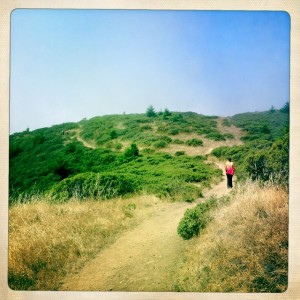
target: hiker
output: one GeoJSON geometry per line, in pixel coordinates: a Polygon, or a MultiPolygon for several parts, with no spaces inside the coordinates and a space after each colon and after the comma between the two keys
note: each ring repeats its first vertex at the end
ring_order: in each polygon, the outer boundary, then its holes
{"type": "Polygon", "coordinates": [[[232,180],[235,170],[233,163],[231,160],[231,158],[227,158],[229,159],[227,160],[225,168],[227,180],[227,188],[231,188],[233,187],[232,180]]]}

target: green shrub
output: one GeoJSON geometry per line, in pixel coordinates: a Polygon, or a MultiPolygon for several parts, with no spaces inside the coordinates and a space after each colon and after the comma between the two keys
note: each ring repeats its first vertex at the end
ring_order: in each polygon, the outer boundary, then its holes
{"type": "Polygon", "coordinates": [[[183,218],[180,222],[177,231],[178,233],[182,238],[186,240],[191,238],[199,233],[200,229],[200,225],[201,223],[199,219],[199,215],[197,211],[194,209],[188,209],[185,213],[183,218]]]}
{"type": "Polygon", "coordinates": [[[207,202],[199,203],[196,207],[189,209],[187,209],[177,228],[177,232],[182,238],[186,240],[190,239],[194,236],[197,236],[202,228],[204,228],[211,219],[208,213],[210,209],[214,208],[217,204],[217,199],[213,197],[206,201],[207,202]]]}
{"type": "Polygon", "coordinates": [[[113,145],[114,149],[119,150],[121,150],[123,146],[122,143],[117,143],[113,145]]]}
{"type": "Polygon", "coordinates": [[[174,139],[172,142],[172,143],[177,144],[183,144],[186,143],[182,140],[178,139],[174,139]]]}
{"type": "Polygon", "coordinates": [[[179,129],[175,128],[170,128],[168,131],[169,134],[174,135],[178,135],[179,133],[179,129]]]}
{"type": "Polygon", "coordinates": [[[229,133],[226,133],[223,135],[225,139],[234,139],[234,135],[233,135],[229,133]]]}
{"type": "Polygon", "coordinates": [[[131,146],[126,148],[123,154],[119,157],[120,161],[124,162],[129,161],[135,158],[139,155],[139,150],[136,144],[132,143],[131,146]]]}
{"type": "Polygon", "coordinates": [[[175,154],[175,156],[180,156],[185,155],[185,151],[177,151],[175,154]]]}
{"type": "Polygon", "coordinates": [[[156,148],[163,148],[167,146],[168,144],[164,141],[160,140],[162,141],[157,141],[153,143],[153,147],[156,148]]]}
{"type": "Polygon", "coordinates": [[[205,137],[209,139],[217,141],[221,141],[225,140],[225,138],[221,133],[215,132],[211,132],[205,135],[205,137]]]}
{"type": "Polygon", "coordinates": [[[82,173],[69,178],[65,179],[53,186],[49,193],[52,199],[57,202],[64,202],[68,200],[73,197],[75,197],[80,200],[91,198],[109,199],[115,197],[124,195],[138,190],[139,186],[135,179],[135,178],[129,176],[108,174],[90,173],[82,173]]]}
{"type": "Polygon", "coordinates": [[[168,144],[172,142],[172,139],[170,137],[166,136],[160,136],[157,141],[155,141],[152,145],[153,147],[158,149],[159,148],[163,148],[167,146],[168,144]]]}
{"type": "Polygon", "coordinates": [[[156,151],[155,150],[151,148],[145,148],[141,150],[142,155],[143,154],[148,154],[146,155],[152,154],[156,151]]]}
{"type": "Polygon", "coordinates": [[[186,143],[188,146],[192,146],[194,147],[201,146],[203,145],[203,141],[202,140],[193,138],[194,139],[187,140],[186,143]]]}
{"type": "Polygon", "coordinates": [[[145,131],[150,130],[152,130],[152,127],[149,125],[143,125],[142,127],[141,125],[141,130],[145,131]]]}
{"type": "Polygon", "coordinates": [[[180,113],[174,113],[172,118],[171,119],[172,122],[175,123],[185,123],[185,121],[182,114],[180,113]]]}

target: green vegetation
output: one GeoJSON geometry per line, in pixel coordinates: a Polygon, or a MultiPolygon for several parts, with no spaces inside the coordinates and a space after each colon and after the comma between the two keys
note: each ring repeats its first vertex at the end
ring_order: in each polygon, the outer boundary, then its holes
{"type": "Polygon", "coordinates": [[[198,147],[196,146],[201,146],[203,145],[203,141],[199,139],[194,139],[196,138],[189,140],[186,141],[186,144],[189,146],[198,147]]]}
{"type": "Polygon", "coordinates": [[[229,198],[223,200],[212,198],[186,211],[178,226],[177,232],[185,240],[193,238],[194,242],[188,249],[185,260],[185,265],[182,269],[182,279],[176,286],[178,291],[229,292],[233,291],[250,292],[284,292],[287,287],[287,281],[288,215],[289,145],[288,123],[289,119],[289,107],[287,103],[282,109],[277,110],[273,107],[268,112],[240,114],[233,116],[230,122],[242,128],[246,133],[243,145],[230,147],[223,146],[213,150],[211,154],[224,160],[230,156],[235,163],[238,179],[242,183],[229,198]],[[201,230],[204,236],[199,235],[201,230]]]}
{"type": "MultiPolygon", "coordinates": [[[[77,270],[124,231],[139,223],[149,211],[153,213],[162,202],[152,195],[171,201],[182,201],[191,202],[202,196],[203,188],[220,179],[222,171],[208,162],[206,155],[189,156],[189,150],[198,151],[208,138],[214,141],[232,140],[232,135],[218,132],[216,116],[204,116],[190,112],[182,113],[165,110],[157,113],[153,107],[149,107],[145,114],[117,115],[98,117],[76,123],[67,123],[33,131],[28,130],[10,135],[9,214],[10,245],[8,278],[11,289],[58,289],[60,281],[66,274],[77,270]],[[174,150],[174,155],[167,153],[168,148],[174,150]],[[175,145],[184,145],[183,149],[176,149],[175,145]]],[[[185,266],[179,271],[183,274],[176,284],[177,291],[240,292],[283,292],[287,286],[288,212],[289,138],[288,129],[289,107],[288,103],[280,110],[273,108],[266,112],[240,114],[223,120],[223,126],[240,126],[245,132],[242,145],[230,147],[225,146],[214,149],[212,154],[221,159],[231,157],[236,167],[238,180],[243,183],[228,197],[218,198],[213,197],[187,211],[177,227],[177,232],[183,239],[188,240],[189,253],[185,253],[185,266]],[[250,178],[257,183],[243,181],[250,178]]]]}
{"type": "Polygon", "coordinates": [[[261,112],[240,114],[233,116],[231,121],[234,125],[242,128],[247,133],[243,138],[244,144],[240,146],[226,147],[222,146],[213,150],[212,154],[219,158],[224,159],[230,156],[236,165],[236,169],[239,180],[250,178],[254,180],[267,181],[271,181],[281,185],[288,186],[289,162],[289,116],[288,112],[289,105],[285,104],[283,108],[278,110],[274,109],[266,112],[261,112]]]}
{"type": "Polygon", "coordinates": [[[135,182],[136,178],[131,178],[127,175],[126,177],[121,175],[108,174],[90,173],[82,173],[65,179],[54,185],[50,191],[51,199],[55,200],[58,202],[63,202],[73,198],[80,200],[87,200],[92,198],[103,199],[108,199],[134,192],[137,188],[136,187],[137,183],[135,182]]]}
{"type": "MultiPolygon", "coordinates": [[[[98,174],[104,177],[114,174],[118,176],[118,180],[129,178],[134,182],[131,189],[110,194],[121,196],[130,193],[137,193],[143,190],[174,199],[190,199],[201,194],[201,187],[209,185],[214,176],[220,176],[220,172],[211,166],[205,163],[205,157],[190,157],[179,151],[174,156],[157,152],[167,148],[171,145],[186,145],[191,147],[202,146],[203,142],[201,136],[215,140],[233,139],[231,134],[221,134],[217,129],[216,116],[205,116],[190,112],[183,113],[171,112],[166,108],[163,112],[155,112],[154,107],[148,107],[146,114],[118,115],[112,115],[83,120],[77,123],[67,123],[37,130],[31,132],[27,130],[10,136],[10,172],[9,176],[10,204],[21,198],[20,195],[29,196],[36,193],[47,193],[60,183],[66,179],[71,184],[71,178],[80,174],[84,177],[91,173],[98,174]],[[80,140],[95,146],[95,148],[85,146],[80,140]],[[185,138],[173,138],[183,133],[185,138]],[[196,188],[193,182],[201,183],[200,187],[196,188]],[[175,188],[178,183],[181,188],[175,188]],[[199,138],[194,137],[199,134],[199,138]],[[179,189],[179,194],[175,196],[179,189]]],[[[263,180],[274,180],[286,185],[288,181],[288,133],[289,107],[287,103],[282,109],[264,112],[239,114],[223,120],[223,124],[232,124],[240,127],[247,133],[243,138],[244,144],[240,146],[226,147],[215,148],[212,153],[217,157],[223,159],[230,156],[235,163],[239,180],[249,178],[263,180]]],[[[102,198],[110,198],[106,196],[102,195],[102,198]]]]}
{"type": "Polygon", "coordinates": [[[184,292],[220,292],[277,293],[284,292],[288,286],[288,194],[286,190],[269,184],[262,185],[257,182],[248,181],[237,188],[224,203],[217,200],[217,209],[210,209],[204,216],[205,227],[202,226],[202,219],[197,216],[195,208],[191,217],[191,211],[186,217],[186,227],[191,233],[188,237],[201,226],[201,234],[195,234],[193,239],[188,242],[184,256],[184,262],[176,281],[177,290],[184,292]]]}
{"type": "Polygon", "coordinates": [[[199,235],[201,229],[205,227],[211,219],[210,214],[209,216],[209,211],[215,207],[216,207],[218,199],[214,197],[212,197],[204,202],[198,204],[194,208],[188,209],[185,213],[178,226],[177,231],[180,236],[184,239],[187,240],[195,236],[199,235]]]}
{"type": "Polygon", "coordinates": [[[59,195],[68,195],[63,199],[70,198],[74,193],[68,192],[79,179],[84,182],[83,186],[79,185],[76,190],[84,199],[89,193],[94,194],[93,188],[87,188],[92,182],[89,174],[95,174],[91,177],[110,178],[111,181],[101,184],[97,181],[102,192],[97,194],[100,198],[104,199],[144,191],[151,192],[162,197],[169,197],[173,200],[181,200],[188,201],[201,195],[201,188],[208,185],[214,177],[222,175],[214,166],[205,164],[205,157],[172,156],[158,152],[172,144],[185,144],[192,147],[203,145],[203,140],[194,137],[187,140],[173,139],[174,135],[185,134],[198,134],[201,130],[207,134],[212,131],[217,133],[215,116],[205,116],[190,112],[184,113],[170,112],[167,108],[162,112],[155,112],[154,107],[148,107],[146,114],[118,115],[111,115],[93,118],[89,120],[85,119],[77,123],[67,123],[31,131],[27,130],[10,136],[10,204],[20,200],[22,194],[27,199],[32,195],[58,191],[59,195]],[[133,182],[128,189],[119,189],[109,192],[105,191],[104,185],[119,186],[127,185],[122,180],[133,182]],[[92,146],[87,147],[81,140],[92,146]],[[62,186],[67,190],[62,194],[62,186]],[[112,180],[112,175],[118,176],[112,180]],[[193,183],[199,183],[197,188],[193,183]],[[115,180],[120,181],[118,185],[115,180]]]}

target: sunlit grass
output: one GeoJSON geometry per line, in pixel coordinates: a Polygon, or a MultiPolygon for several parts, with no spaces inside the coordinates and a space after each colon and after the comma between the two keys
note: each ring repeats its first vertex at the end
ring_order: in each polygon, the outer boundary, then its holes
{"type": "Polygon", "coordinates": [[[285,191],[272,186],[260,188],[257,184],[248,183],[237,190],[230,203],[214,212],[212,222],[201,232],[200,236],[187,242],[187,253],[186,262],[179,276],[177,287],[180,291],[205,292],[283,292],[287,289],[288,247],[288,195],[285,191]]]}
{"type": "Polygon", "coordinates": [[[91,201],[80,202],[75,199],[63,204],[51,204],[44,199],[35,199],[26,204],[16,204],[9,210],[9,257],[8,262],[9,270],[8,275],[10,288],[18,290],[54,290],[58,289],[60,282],[65,274],[75,272],[87,261],[91,259],[103,248],[115,240],[119,234],[137,224],[148,214],[154,211],[161,204],[155,196],[140,196],[128,199],[112,199],[108,201],[91,201]]]}

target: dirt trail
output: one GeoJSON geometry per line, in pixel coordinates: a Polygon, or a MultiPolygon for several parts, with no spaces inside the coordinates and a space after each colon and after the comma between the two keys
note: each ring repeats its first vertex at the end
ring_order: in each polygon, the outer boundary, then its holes
{"type": "Polygon", "coordinates": [[[85,147],[93,149],[96,149],[96,145],[88,142],[80,137],[80,131],[81,129],[80,128],[78,129],[69,130],[68,132],[73,132],[75,133],[75,137],[72,138],[75,138],[85,146],[85,147]]]}
{"type": "MultiPolygon", "coordinates": [[[[186,245],[186,241],[182,240],[177,233],[177,227],[186,209],[195,205],[187,203],[166,203],[158,213],[146,220],[141,224],[132,230],[123,234],[116,242],[100,252],[96,258],[86,264],[78,274],[72,275],[66,278],[61,290],[104,291],[175,291],[176,274],[182,263],[183,258],[182,253],[186,245]]],[[[224,180],[205,194],[205,199],[213,194],[220,196],[229,193],[224,180]]]]}
{"type": "MultiPolygon", "coordinates": [[[[157,214],[148,218],[141,224],[130,231],[125,233],[113,244],[99,253],[96,258],[87,263],[78,273],[66,277],[60,290],[103,291],[176,291],[175,283],[177,272],[181,266],[183,257],[182,252],[183,252],[187,242],[180,238],[177,232],[177,227],[187,208],[192,207],[197,204],[181,203],[165,203],[157,214]]],[[[197,202],[203,201],[212,195],[220,196],[228,194],[231,191],[227,190],[224,173],[223,180],[211,189],[205,192],[204,197],[197,202]]],[[[219,168],[224,169],[223,164],[212,157],[208,157],[208,161],[217,164],[219,168]]]]}

